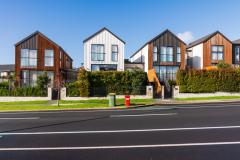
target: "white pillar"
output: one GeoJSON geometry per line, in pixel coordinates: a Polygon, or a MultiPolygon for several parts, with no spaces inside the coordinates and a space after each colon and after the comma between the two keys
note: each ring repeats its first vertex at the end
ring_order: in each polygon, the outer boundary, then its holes
{"type": "Polygon", "coordinates": [[[48,90],[48,100],[52,100],[52,88],[49,87],[48,90]]]}
{"type": "Polygon", "coordinates": [[[61,99],[61,100],[65,100],[66,98],[66,93],[67,95],[66,91],[66,87],[62,87],[64,88],[61,88],[61,94],[60,92],[61,96],[60,95],[61,99]]]}

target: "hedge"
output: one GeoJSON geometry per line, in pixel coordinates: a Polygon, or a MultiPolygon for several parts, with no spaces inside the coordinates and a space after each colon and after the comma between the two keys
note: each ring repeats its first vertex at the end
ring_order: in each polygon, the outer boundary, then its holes
{"type": "Polygon", "coordinates": [[[228,68],[230,69],[209,70],[179,70],[177,73],[177,85],[179,85],[181,94],[182,93],[204,93],[225,92],[239,92],[240,90],[240,69],[236,69],[228,68]]]}
{"type": "Polygon", "coordinates": [[[146,94],[147,76],[147,74],[141,70],[125,71],[101,71],[89,72],[83,69],[80,69],[78,77],[78,81],[73,83],[68,84],[66,85],[67,89],[67,95],[70,96],[77,96],[77,95],[82,97],[95,96],[105,96],[109,93],[115,93],[119,95],[131,94],[132,95],[139,95],[146,94]]]}

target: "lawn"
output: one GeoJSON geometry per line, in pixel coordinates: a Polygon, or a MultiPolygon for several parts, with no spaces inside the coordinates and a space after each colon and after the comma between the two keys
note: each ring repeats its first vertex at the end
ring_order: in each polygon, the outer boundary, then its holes
{"type": "Polygon", "coordinates": [[[185,101],[200,100],[223,100],[236,99],[240,99],[240,96],[213,96],[211,97],[194,97],[190,98],[192,97],[188,98],[177,98],[174,100],[185,101]]]}
{"type": "MultiPolygon", "coordinates": [[[[43,110],[59,110],[78,109],[90,109],[105,108],[109,108],[108,105],[108,100],[93,99],[91,100],[71,101],[59,101],[60,106],[57,106],[57,102],[53,103],[50,101],[41,101],[21,102],[0,102],[0,111],[15,111],[20,110],[24,111],[43,110]]],[[[150,99],[132,99],[131,101],[131,105],[136,106],[134,105],[152,104],[154,100],[150,99]]],[[[117,107],[124,107],[124,99],[117,99],[117,107]]]]}

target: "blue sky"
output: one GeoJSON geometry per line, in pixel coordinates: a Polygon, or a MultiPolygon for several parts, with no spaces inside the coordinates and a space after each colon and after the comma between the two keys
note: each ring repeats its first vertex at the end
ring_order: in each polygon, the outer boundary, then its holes
{"type": "Polygon", "coordinates": [[[35,31],[38,30],[63,47],[71,56],[74,60],[74,66],[77,67],[83,62],[83,46],[82,41],[89,36],[103,27],[107,27],[113,32],[127,42],[125,52],[125,57],[127,58],[147,41],[155,36],[167,28],[188,41],[194,40],[212,32],[219,30],[229,38],[233,40],[240,38],[240,1],[238,0],[0,0],[0,64],[14,63],[15,52],[14,51],[14,44],[35,31]]]}

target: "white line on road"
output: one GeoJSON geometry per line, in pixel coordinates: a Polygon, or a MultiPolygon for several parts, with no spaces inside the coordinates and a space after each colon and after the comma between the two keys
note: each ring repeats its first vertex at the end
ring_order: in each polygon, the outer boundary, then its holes
{"type": "Polygon", "coordinates": [[[173,147],[182,147],[201,146],[210,146],[229,145],[239,145],[240,143],[240,141],[235,141],[237,142],[219,142],[195,143],[191,143],[173,144],[163,144],[145,145],[135,145],[117,146],[97,146],[79,147],[47,147],[29,148],[0,148],[0,151],[33,151],[38,150],[36,151],[43,150],[92,150],[111,149],[119,149],[144,148],[154,148],[173,147]]]}
{"type": "Polygon", "coordinates": [[[93,131],[78,131],[54,132],[28,132],[4,133],[0,133],[0,136],[17,135],[46,135],[63,134],[89,134],[114,133],[123,133],[140,132],[154,132],[171,131],[180,131],[197,130],[207,130],[224,129],[239,129],[240,127],[240,126],[218,126],[216,127],[202,127],[184,128],[174,128],[156,129],[148,129],[130,130],[111,130],[93,131]]]}
{"type": "Polygon", "coordinates": [[[28,120],[39,119],[39,117],[3,117],[5,118],[0,118],[0,120],[28,120]]]}
{"type": "Polygon", "coordinates": [[[109,116],[112,118],[123,117],[141,117],[156,116],[168,116],[177,115],[177,113],[167,113],[163,114],[142,114],[128,115],[113,115],[109,116]]]}

